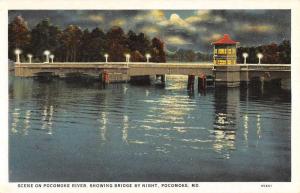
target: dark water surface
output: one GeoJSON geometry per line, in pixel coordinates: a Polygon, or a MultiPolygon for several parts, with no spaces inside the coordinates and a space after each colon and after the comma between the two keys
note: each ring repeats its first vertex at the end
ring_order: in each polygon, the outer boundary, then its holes
{"type": "Polygon", "coordinates": [[[102,182],[133,181],[242,181],[290,181],[291,155],[290,150],[291,120],[291,93],[276,89],[246,89],[234,88],[209,90],[204,94],[195,93],[190,95],[186,90],[186,77],[167,77],[167,84],[165,88],[160,88],[153,86],[135,86],[127,84],[113,84],[102,90],[99,85],[88,85],[80,83],[73,84],[60,80],[56,80],[50,83],[41,82],[31,79],[11,78],[9,88],[9,176],[11,182],[66,181],[98,181],[102,182]]]}

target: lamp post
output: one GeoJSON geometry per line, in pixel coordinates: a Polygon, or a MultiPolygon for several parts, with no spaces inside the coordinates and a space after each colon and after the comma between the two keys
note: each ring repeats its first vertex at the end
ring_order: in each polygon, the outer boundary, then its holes
{"type": "Polygon", "coordinates": [[[130,54],[125,54],[127,64],[128,63],[130,62],[130,54]]]}
{"type": "Polygon", "coordinates": [[[130,54],[125,54],[127,66],[128,67],[130,60],[130,54]]]}
{"type": "Polygon", "coordinates": [[[146,55],[147,63],[149,63],[149,58],[150,60],[151,56],[148,52],[146,55]]]}
{"type": "MultiPolygon", "coordinates": [[[[247,77],[247,81],[246,82],[248,86],[249,80],[249,65],[247,65],[247,74],[246,72],[247,77]]],[[[245,64],[246,64],[246,60],[248,56],[248,53],[243,53],[244,63],[245,64]]]]}
{"type": "Polygon", "coordinates": [[[29,63],[32,63],[32,59],[33,55],[31,54],[27,54],[28,60],[29,58],[29,63]]]}
{"type": "Polygon", "coordinates": [[[54,57],[54,55],[52,54],[50,55],[51,63],[53,63],[54,57]]]}
{"type": "Polygon", "coordinates": [[[16,63],[21,63],[20,60],[20,54],[23,52],[19,49],[17,49],[15,50],[16,58],[16,63]]]}
{"type": "Polygon", "coordinates": [[[258,64],[261,64],[261,58],[263,58],[263,54],[262,53],[258,53],[257,56],[259,60],[258,64]]]}
{"type": "Polygon", "coordinates": [[[49,59],[50,51],[49,50],[45,50],[44,53],[44,54],[46,57],[46,63],[49,63],[49,59]]]}
{"type": "Polygon", "coordinates": [[[248,56],[248,53],[243,53],[244,63],[245,64],[246,64],[246,60],[248,56]]]}
{"type": "Polygon", "coordinates": [[[106,64],[107,62],[108,64],[108,59],[109,55],[108,54],[104,54],[106,64]]]}

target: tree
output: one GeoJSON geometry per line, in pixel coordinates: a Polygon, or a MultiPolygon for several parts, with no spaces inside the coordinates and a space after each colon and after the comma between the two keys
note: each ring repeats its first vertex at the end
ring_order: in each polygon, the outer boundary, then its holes
{"type": "Polygon", "coordinates": [[[166,62],[166,55],[164,49],[164,43],[156,37],[152,39],[151,50],[151,56],[152,56],[150,60],[152,62],[162,62],[162,63],[166,62]]]}
{"type": "Polygon", "coordinates": [[[101,30],[99,28],[95,28],[91,33],[90,51],[91,59],[89,60],[94,61],[103,61],[104,59],[105,50],[106,44],[106,40],[105,33],[101,30]]]}
{"type": "Polygon", "coordinates": [[[81,42],[82,35],[82,31],[81,28],[75,25],[69,25],[62,33],[60,37],[61,47],[60,49],[65,50],[65,57],[64,61],[68,62],[72,62],[79,61],[76,59],[79,59],[79,46],[81,42]]]}
{"type": "Polygon", "coordinates": [[[122,28],[118,27],[112,27],[107,33],[106,35],[107,39],[106,49],[109,55],[110,60],[113,61],[125,61],[125,57],[124,54],[126,53],[130,53],[127,42],[127,39],[122,28]]]}
{"type": "Polygon", "coordinates": [[[90,33],[88,29],[85,29],[83,32],[83,33],[81,37],[81,38],[80,51],[81,49],[79,61],[84,62],[90,61],[90,53],[91,49],[90,47],[90,43],[92,40],[90,33]]]}
{"type": "Polygon", "coordinates": [[[27,23],[21,16],[16,16],[8,26],[8,39],[9,55],[9,59],[14,60],[15,56],[14,52],[16,48],[23,50],[23,52],[27,52],[28,48],[28,47],[30,44],[30,32],[27,23]]]}
{"type": "Polygon", "coordinates": [[[36,25],[35,28],[32,29],[31,34],[32,39],[30,48],[33,55],[37,58],[42,61],[44,57],[43,53],[45,50],[49,50],[57,56],[58,55],[56,54],[61,52],[56,52],[59,46],[58,36],[59,36],[61,32],[58,27],[51,24],[49,19],[44,19],[36,25]]]}
{"type": "Polygon", "coordinates": [[[291,48],[290,41],[286,40],[285,40],[279,45],[278,50],[279,48],[279,58],[280,58],[279,60],[281,64],[291,64],[291,48]]]}

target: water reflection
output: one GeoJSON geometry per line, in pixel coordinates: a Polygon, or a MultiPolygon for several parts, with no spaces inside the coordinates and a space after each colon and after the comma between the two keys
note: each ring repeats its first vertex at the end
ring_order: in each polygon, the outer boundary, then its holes
{"type": "Polygon", "coordinates": [[[230,88],[218,87],[215,91],[215,120],[213,126],[213,132],[214,138],[213,148],[217,153],[221,154],[224,159],[229,159],[232,151],[236,149],[235,143],[236,139],[236,124],[237,114],[239,114],[239,94],[238,90],[234,88],[230,88]]]}
{"type": "Polygon", "coordinates": [[[123,115],[123,124],[122,135],[122,139],[124,143],[128,143],[127,138],[128,140],[128,132],[129,124],[128,117],[127,115],[123,115]]]}
{"type": "Polygon", "coordinates": [[[44,106],[44,109],[42,113],[42,125],[41,129],[44,130],[46,130],[47,134],[52,135],[53,133],[52,124],[53,126],[53,114],[54,112],[53,105],[49,105],[51,106],[44,106]]]}
{"type": "Polygon", "coordinates": [[[31,111],[29,110],[24,111],[26,112],[22,112],[22,110],[18,108],[15,108],[12,113],[12,118],[11,129],[10,129],[12,133],[19,133],[23,135],[28,135],[28,131],[30,127],[31,117],[31,111]],[[23,121],[20,120],[24,119],[23,120],[23,121]],[[23,117],[22,115],[23,113],[23,117]]]}
{"type": "Polygon", "coordinates": [[[14,108],[13,112],[12,113],[12,121],[11,132],[13,133],[17,133],[18,131],[17,129],[20,117],[20,109],[18,108],[14,108]]]}
{"type": "Polygon", "coordinates": [[[30,110],[26,110],[24,122],[23,134],[26,135],[28,135],[28,130],[30,127],[31,112],[30,110]]]}
{"type": "Polygon", "coordinates": [[[249,134],[248,127],[248,123],[249,125],[248,120],[249,122],[248,118],[249,120],[248,115],[249,114],[246,114],[243,116],[243,120],[244,124],[243,122],[244,130],[244,140],[247,147],[248,145],[248,132],[249,134]]]}
{"type": "Polygon", "coordinates": [[[99,127],[101,139],[104,143],[106,141],[107,125],[107,112],[101,112],[100,116],[100,120],[99,118],[98,120],[100,124],[99,123],[99,127]]]}
{"type": "Polygon", "coordinates": [[[261,137],[261,118],[260,114],[257,114],[256,125],[256,131],[257,139],[256,143],[258,146],[258,142],[261,137]]]}
{"type": "Polygon", "coordinates": [[[73,85],[62,81],[54,81],[48,84],[36,82],[29,79],[20,79],[11,85],[14,92],[10,93],[10,153],[12,158],[18,157],[18,159],[10,159],[11,180],[33,181],[42,178],[46,181],[55,179],[66,180],[74,179],[80,181],[107,181],[114,180],[143,181],[164,180],[215,181],[217,175],[224,176],[221,180],[232,179],[239,180],[242,175],[242,180],[249,179],[248,173],[253,171],[244,167],[250,165],[258,169],[252,175],[258,175],[257,179],[271,180],[274,175],[264,171],[286,171],[284,179],[288,179],[289,159],[290,100],[266,91],[263,95],[248,94],[243,90],[232,88],[225,89],[217,88],[202,95],[197,93],[191,98],[186,91],[186,81],[168,79],[165,89],[158,89],[154,87],[133,86],[129,84],[110,85],[105,89],[73,85]],[[33,147],[38,143],[49,150],[42,153],[28,147],[33,147]],[[21,91],[16,91],[18,82],[31,88],[28,92],[22,85],[21,91]],[[50,140],[46,133],[51,135],[50,140]],[[61,164],[63,159],[66,164],[61,164]],[[32,174],[29,178],[28,172],[32,174]]]}

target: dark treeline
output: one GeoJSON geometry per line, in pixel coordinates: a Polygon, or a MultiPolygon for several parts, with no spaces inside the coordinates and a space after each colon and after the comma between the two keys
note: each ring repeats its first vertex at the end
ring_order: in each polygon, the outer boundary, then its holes
{"type": "Polygon", "coordinates": [[[180,49],[172,53],[168,53],[167,56],[167,60],[169,61],[186,62],[207,61],[212,61],[212,54],[203,53],[199,52],[195,52],[194,50],[188,49],[180,49]]]}
{"type": "Polygon", "coordinates": [[[273,44],[259,46],[255,47],[239,47],[237,50],[237,57],[238,63],[243,63],[244,59],[242,55],[244,53],[248,53],[247,63],[258,63],[257,53],[261,53],[263,54],[263,58],[261,59],[261,63],[268,64],[290,64],[291,62],[291,48],[290,41],[286,40],[284,40],[281,44],[271,43],[273,44]]]}
{"type": "Polygon", "coordinates": [[[88,62],[105,61],[104,54],[108,53],[109,57],[108,60],[114,62],[125,61],[124,53],[129,53],[131,56],[130,61],[137,62],[146,61],[145,53],[150,53],[151,55],[150,62],[166,62],[166,58],[164,50],[164,43],[159,39],[155,37],[151,40],[143,33],[136,34],[135,32],[130,31],[126,34],[121,27],[113,27],[106,32],[105,32],[98,28],[96,28],[91,31],[87,29],[83,30],[78,26],[74,25],[69,26],[63,30],[56,26],[50,23],[49,19],[41,20],[33,29],[29,29],[25,20],[20,15],[12,20],[8,27],[9,49],[9,59],[14,60],[15,58],[14,50],[18,48],[22,50],[21,61],[27,61],[26,55],[30,53],[34,56],[34,61],[38,62],[45,61],[44,51],[48,50],[55,55],[55,61],[68,62],[88,62]]]}

